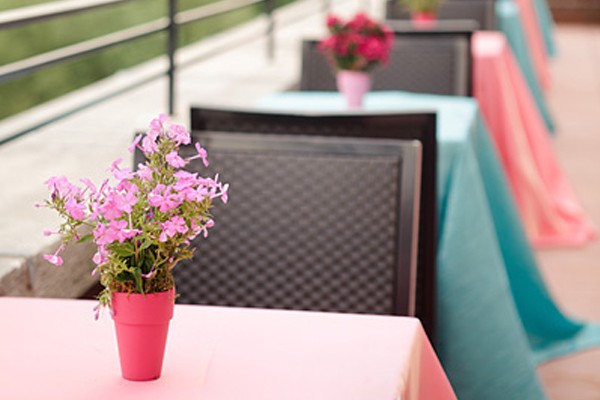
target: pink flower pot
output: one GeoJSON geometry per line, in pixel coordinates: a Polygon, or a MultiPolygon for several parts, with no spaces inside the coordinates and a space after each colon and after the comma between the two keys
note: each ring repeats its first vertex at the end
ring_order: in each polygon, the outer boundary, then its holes
{"type": "Polygon", "coordinates": [[[411,19],[415,27],[422,28],[429,28],[435,26],[437,19],[436,14],[431,12],[415,12],[411,14],[411,19]]]}
{"type": "Polygon", "coordinates": [[[122,376],[127,380],[138,381],[144,381],[158,379],[161,374],[163,360],[170,320],[174,312],[175,289],[169,291],[144,295],[140,294],[114,293],[112,300],[112,307],[118,345],[122,376]]]}
{"type": "Polygon", "coordinates": [[[339,92],[343,94],[346,99],[348,107],[351,109],[358,109],[362,107],[364,95],[370,90],[371,84],[371,77],[367,72],[344,70],[342,70],[337,73],[337,84],[339,92]]]}

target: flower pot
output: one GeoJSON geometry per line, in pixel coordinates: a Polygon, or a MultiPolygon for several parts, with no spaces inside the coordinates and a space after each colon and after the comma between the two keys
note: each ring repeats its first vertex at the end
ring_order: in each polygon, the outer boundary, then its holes
{"type": "Polygon", "coordinates": [[[420,28],[429,28],[435,26],[437,18],[436,14],[432,12],[413,12],[411,15],[411,19],[414,26],[420,28]]]}
{"type": "Polygon", "coordinates": [[[112,302],[113,318],[115,325],[122,376],[127,380],[138,381],[144,381],[158,379],[161,373],[170,320],[174,312],[175,289],[169,291],[144,295],[140,294],[113,293],[112,302]]]}
{"type": "Polygon", "coordinates": [[[346,99],[348,107],[351,109],[357,109],[362,107],[364,95],[370,90],[371,84],[371,76],[366,72],[358,71],[342,70],[337,73],[337,86],[339,91],[343,94],[346,99]]]}

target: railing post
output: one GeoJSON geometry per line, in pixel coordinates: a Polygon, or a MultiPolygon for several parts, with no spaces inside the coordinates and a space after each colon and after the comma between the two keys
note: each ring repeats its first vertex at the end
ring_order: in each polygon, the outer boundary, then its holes
{"type": "Polygon", "coordinates": [[[168,77],[168,114],[173,115],[175,111],[175,75],[176,71],[175,56],[178,44],[178,27],[175,18],[177,11],[177,0],[168,0],[169,23],[168,32],[167,44],[168,60],[169,64],[167,73],[168,77]]]}
{"type": "Polygon", "coordinates": [[[266,33],[267,47],[267,57],[271,62],[274,58],[274,35],[275,23],[273,14],[274,8],[274,0],[265,0],[265,11],[267,15],[267,29],[266,33]]]}

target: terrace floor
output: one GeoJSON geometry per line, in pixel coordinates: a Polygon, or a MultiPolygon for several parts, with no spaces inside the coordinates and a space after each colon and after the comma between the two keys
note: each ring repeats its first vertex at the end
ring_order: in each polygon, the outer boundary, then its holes
{"type": "MultiPolygon", "coordinates": [[[[126,150],[136,130],[143,128],[150,119],[165,110],[166,80],[159,80],[77,113],[0,147],[0,188],[0,278],[53,242],[41,234],[44,228],[55,226],[57,222],[49,212],[34,208],[34,203],[41,201],[47,194],[42,182],[50,176],[60,174],[75,180],[84,176],[99,181],[112,161],[119,157],[129,160],[126,150]]],[[[552,62],[553,87],[548,91],[548,100],[558,128],[554,143],[560,162],[591,218],[600,228],[600,44],[600,25],[558,25],[556,31],[558,55],[552,62]]],[[[265,41],[261,40],[183,69],[178,79],[178,98],[176,119],[188,126],[188,106],[195,103],[237,105],[250,105],[262,96],[291,87],[299,77],[300,65],[299,38],[322,35],[323,15],[320,1],[306,0],[278,15],[278,20],[284,28],[279,31],[276,41],[275,59],[271,61],[256,54],[266,54],[265,41]],[[310,16],[292,24],[285,22],[297,19],[300,14],[310,16]]],[[[559,305],[570,315],[600,322],[600,240],[581,248],[537,251],[543,275],[559,305]]],[[[539,372],[550,400],[600,400],[600,349],[583,352],[542,365],[539,372]]],[[[63,110],[77,103],[81,98],[92,97],[110,87],[117,88],[142,69],[123,72],[106,81],[6,121],[0,122],[0,137],[37,120],[53,110],[63,110]]],[[[219,36],[181,52],[181,59],[190,59],[203,54],[235,37],[239,38],[265,31],[266,22],[259,20],[225,36],[219,36]]],[[[344,16],[363,4],[347,1],[336,3],[336,11],[344,16]]],[[[141,68],[150,71],[164,65],[163,59],[141,68]]],[[[381,10],[375,9],[372,14],[380,15],[381,10]]]]}

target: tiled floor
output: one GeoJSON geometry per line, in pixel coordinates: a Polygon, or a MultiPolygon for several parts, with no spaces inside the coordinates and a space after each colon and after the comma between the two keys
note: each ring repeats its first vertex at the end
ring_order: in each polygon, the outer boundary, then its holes
{"type": "MultiPolygon", "coordinates": [[[[558,25],[556,32],[558,51],[557,57],[551,61],[553,85],[548,92],[549,105],[559,127],[554,141],[556,152],[563,168],[586,210],[598,228],[600,228],[600,25],[591,26],[579,25],[558,25]]],[[[567,314],[577,318],[600,322],[600,238],[590,244],[579,248],[545,250],[537,252],[542,273],[556,301],[567,314]]],[[[600,400],[600,349],[577,353],[571,356],[544,364],[538,369],[550,400],[600,400]]]]}

